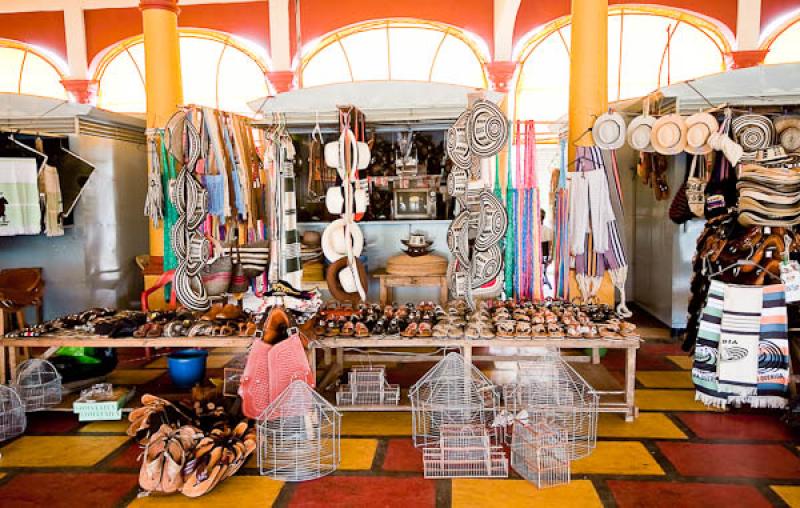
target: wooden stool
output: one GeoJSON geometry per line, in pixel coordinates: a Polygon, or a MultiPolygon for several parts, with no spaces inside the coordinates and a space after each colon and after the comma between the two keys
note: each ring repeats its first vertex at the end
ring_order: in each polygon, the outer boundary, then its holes
{"type": "Polygon", "coordinates": [[[439,302],[443,305],[448,301],[448,291],[446,275],[422,275],[416,276],[388,274],[383,271],[372,272],[371,275],[378,279],[380,287],[379,299],[381,305],[386,305],[392,302],[393,288],[398,287],[425,287],[438,286],[440,289],[439,302]]]}

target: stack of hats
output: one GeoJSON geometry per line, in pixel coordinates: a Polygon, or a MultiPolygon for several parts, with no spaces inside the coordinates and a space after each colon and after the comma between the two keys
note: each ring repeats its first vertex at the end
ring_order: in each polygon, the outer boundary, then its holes
{"type": "Polygon", "coordinates": [[[323,260],[323,254],[321,246],[321,234],[316,231],[305,231],[302,236],[301,243],[301,258],[303,266],[303,279],[306,281],[320,281],[324,280],[323,260]]]}
{"type": "Polygon", "coordinates": [[[739,195],[739,223],[746,226],[758,226],[791,227],[800,223],[800,170],[782,167],[767,167],[756,164],[744,164],[740,166],[737,187],[739,195]]]}

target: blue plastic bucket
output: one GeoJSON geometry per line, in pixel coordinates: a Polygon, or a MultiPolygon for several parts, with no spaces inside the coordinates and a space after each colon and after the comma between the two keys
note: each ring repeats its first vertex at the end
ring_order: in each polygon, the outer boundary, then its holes
{"type": "Polygon", "coordinates": [[[190,388],[201,381],[205,377],[206,363],[208,351],[199,349],[185,349],[168,354],[168,370],[173,383],[177,388],[184,389],[190,388]]]}

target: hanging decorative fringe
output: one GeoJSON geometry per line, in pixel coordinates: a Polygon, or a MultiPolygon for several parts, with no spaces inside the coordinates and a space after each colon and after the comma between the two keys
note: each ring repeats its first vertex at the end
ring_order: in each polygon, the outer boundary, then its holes
{"type": "MultiPolygon", "coordinates": [[[[171,236],[171,232],[179,216],[178,211],[170,199],[162,197],[164,202],[165,210],[163,218],[163,230],[164,244],[163,267],[164,272],[175,269],[178,265],[178,261],[172,246],[171,236]]],[[[177,176],[175,168],[175,161],[172,155],[168,154],[165,141],[164,132],[160,130],[159,135],[160,151],[161,155],[160,167],[163,168],[162,175],[162,194],[167,194],[176,181],[177,176]]],[[[170,298],[169,291],[165,289],[165,297],[170,298]]]]}
{"type": "Polygon", "coordinates": [[[147,145],[149,166],[148,171],[148,188],[145,201],[144,213],[150,220],[154,228],[158,228],[160,223],[164,217],[164,193],[162,183],[162,173],[159,155],[158,154],[158,134],[156,130],[152,129],[147,129],[147,145]]]}
{"type": "Polygon", "coordinates": [[[566,165],[567,145],[565,139],[560,141],[560,161],[558,185],[555,193],[554,214],[553,262],[555,271],[554,280],[554,297],[569,300],[569,264],[568,211],[569,197],[567,187],[567,170],[566,165]]]}
{"type": "MultiPolygon", "coordinates": [[[[511,171],[512,157],[511,145],[514,143],[510,140],[506,147],[507,153],[506,186],[505,200],[509,221],[504,244],[504,290],[506,297],[511,298],[516,292],[516,279],[514,275],[516,268],[516,258],[515,254],[516,248],[517,217],[516,208],[516,191],[513,186],[513,180],[511,171]]],[[[509,123],[509,140],[513,139],[510,132],[511,126],[509,123]]]]}
{"type": "Polygon", "coordinates": [[[516,194],[514,215],[516,219],[516,260],[515,273],[517,298],[531,300],[542,300],[544,296],[542,283],[543,279],[539,191],[537,183],[535,157],[536,144],[535,123],[531,121],[518,121],[515,125],[516,165],[516,194]]]}

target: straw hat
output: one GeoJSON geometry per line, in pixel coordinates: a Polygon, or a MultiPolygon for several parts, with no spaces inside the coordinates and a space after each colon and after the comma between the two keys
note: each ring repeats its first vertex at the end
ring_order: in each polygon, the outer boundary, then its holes
{"type": "Polygon", "coordinates": [[[710,153],[712,149],[708,142],[711,135],[719,130],[719,125],[715,117],[709,113],[701,112],[689,116],[686,120],[686,146],[685,151],[690,154],[701,155],[710,153]]]}
{"type": "Polygon", "coordinates": [[[321,243],[321,233],[317,231],[307,230],[303,232],[301,239],[301,244],[306,246],[313,247],[319,247],[321,243]]]}
{"type": "Polygon", "coordinates": [[[623,146],[626,136],[626,126],[625,121],[621,114],[614,112],[606,113],[597,118],[592,129],[592,136],[597,147],[604,149],[617,149],[623,146]]]}
{"type": "Polygon", "coordinates": [[[774,125],[781,145],[786,151],[791,153],[800,151],[800,116],[784,116],[776,119],[774,125]]]}
{"type": "MultiPolygon", "coordinates": [[[[347,255],[346,223],[344,219],[339,219],[332,222],[323,232],[321,241],[323,251],[325,256],[330,262],[334,262],[347,255]]],[[[360,256],[364,246],[364,238],[360,227],[353,222],[350,226],[352,249],[354,256],[360,256]]]]}
{"type": "Polygon", "coordinates": [[[651,141],[651,133],[653,126],[656,122],[656,118],[648,115],[640,115],[633,120],[628,126],[627,131],[627,140],[629,145],[635,150],[642,152],[653,152],[654,150],[651,141]]]}
{"type": "Polygon", "coordinates": [[[651,142],[656,152],[663,155],[675,155],[681,153],[686,148],[686,140],[687,128],[683,117],[677,114],[672,114],[661,117],[657,120],[653,126],[651,134],[651,142]]]}

